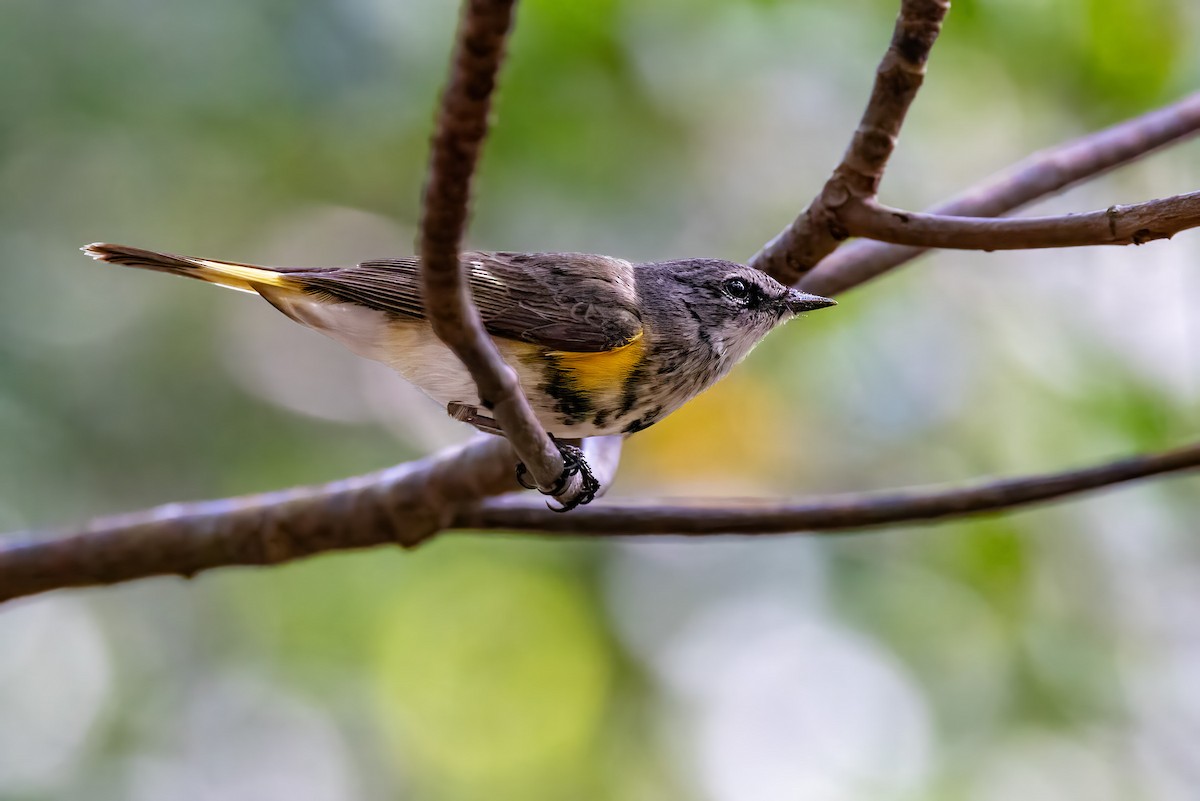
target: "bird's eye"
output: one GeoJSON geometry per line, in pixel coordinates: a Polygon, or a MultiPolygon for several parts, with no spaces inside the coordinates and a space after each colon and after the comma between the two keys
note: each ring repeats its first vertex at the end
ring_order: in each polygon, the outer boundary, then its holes
{"type": "Polygon", "coordinates": [[[740,278],[732,278],[724,281],[724,289],[734,300],[745,300],[749,298],[751,291],[749,284],[744,280],[740,278]]]}

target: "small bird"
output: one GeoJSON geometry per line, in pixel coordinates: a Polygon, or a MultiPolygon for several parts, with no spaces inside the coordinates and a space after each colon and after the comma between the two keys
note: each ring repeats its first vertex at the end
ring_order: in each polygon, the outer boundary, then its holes
{"type": "MultiPolygon", "coordinates": [[[[461,260],[475,304],[500,353],[514,370],[538,420],[556,440],[636,432],[651,426],[720,379],[775,326],[803,312],[835,305],[835,301],[787,288],[759,270],[719,259],[693,259],[640,263],[599,255],[562,253],[463,252],[461,260]]],[[[258,295],[292,319],[329,336],[361,355],[387,364],[458,418],[490,432],[498,428],[481,410],[477,388],[468,372],[435,334],[424,316],[418,258],[379,259],[348,267],[316,268],[267,267],[169,254],[115,244],[95,243],[81,249],[94,259],[191,277],[258,295]]],[[[576,452],[561,443],[570,471],[587,469],[576,452]]]]}

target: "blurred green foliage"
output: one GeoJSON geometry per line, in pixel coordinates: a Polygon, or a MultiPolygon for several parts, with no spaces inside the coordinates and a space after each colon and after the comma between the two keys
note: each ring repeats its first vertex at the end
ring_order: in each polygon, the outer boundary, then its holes
{"type": "MultiPolygon", "coordinates": [[[[35,599],[0,609],[0,799],[684,799],[1182,799],[1194,796],[1200,589],[1195,486],[1183,480],[1007,517],[851,538],[661,543],[530,542],[508,537],[444,537],[411,554],[380,551],[35,599]]],[[[0,423],[0,530],[46,527],[171,500],[220,496],[327,480],[401,461],[465,435],[385,370],[362,362],[244,296],[90,263],[75,248],[98,239],[263,263],[336,264],[411,250],[432,116],[454,26],[454,4],[420,0],[61,0],[14,0],[0,10],[0,423]]],[[[899,486],[1050,469],[1181,442],[1197,429],[1198,245],[1187,235],[1133,250],[939,255],[846,296],[838,308],[778,331],[720,386],[628,444],[617,494],[798,494],[899,486]]],[[[895,15],[896,0],[583,0],[523,2],[478,186],[471,244],[488,249],[599,251],[633,258],[700,255],[745,259],[789,220],[824,180],[854,126],[895,15]]],[[[1200,84],[1200,11],[1187,0],[958,0],[884,186],[888,201],[918,207],[1035,150],[1166,102],[1200,84]]],[[[1188,143],[1039,206],[1045,212],[1090,209],[1196,189],[1198,147],[1188,143]]]]}

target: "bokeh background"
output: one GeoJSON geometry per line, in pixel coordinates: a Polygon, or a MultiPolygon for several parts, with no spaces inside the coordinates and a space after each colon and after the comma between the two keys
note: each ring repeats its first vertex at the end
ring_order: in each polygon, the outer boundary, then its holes
{"type": "MultiPolygon", "coordinates": [[[[30,599],[0,608],[0,799],[263,801],[302,799],[745,801],[1193,799],[1200,779],[1200,506],[1194,481],[1176,479],[1008,517],[844,538],[562,543],[502,536],[446,536],[413,553],[386,550],[30,599]]],[[[76,248],[97,239],[260,263],[322,265],[411,252],[430,124],[457,10],[449,0],[7,0],[0,20],[0,531],[47,527],[144,506],[320,482],[406,460],[467,435],[385,369],[358,359],[245,295],[87,261],[76,248]]],[[[719,388],[628,444],[616,494],[796,494],[882,488],[1060,468],[1186,441],[1200,419],[1200,234],[1138,248],[934,256],[843,297],[841,305],[779,330],[719,388]]],[[[487,249],[596,251],[638,259],[700,255],[746,260],[817,191],[853,129],[895,15],[896,0],[529,0],[523,3],[479,185],[471,244],[487,249]]],[[[957,0],[884,187],[888,203],[922,208],[1034,150],[1146,110],[1200,87],[1200,8],[1190,0],[957,0]]],[[[1041,212],[1084,210],[1197,189],[1200,151],[1193,142],[1039,205],[1041,212]]]]}

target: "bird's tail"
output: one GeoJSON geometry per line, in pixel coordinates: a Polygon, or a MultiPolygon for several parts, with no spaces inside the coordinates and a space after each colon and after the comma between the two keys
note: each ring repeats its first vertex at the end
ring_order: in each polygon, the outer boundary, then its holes
{"type": "Polygon", "coordinates": [[[95,243],[83,247],[82,251],[96,260],[164,272],[198,279],[241,291],[258,293],[260,287],[288,287],[291,283],[285,274],[265,267],[175,255],[115,244],[95,243]]]}

